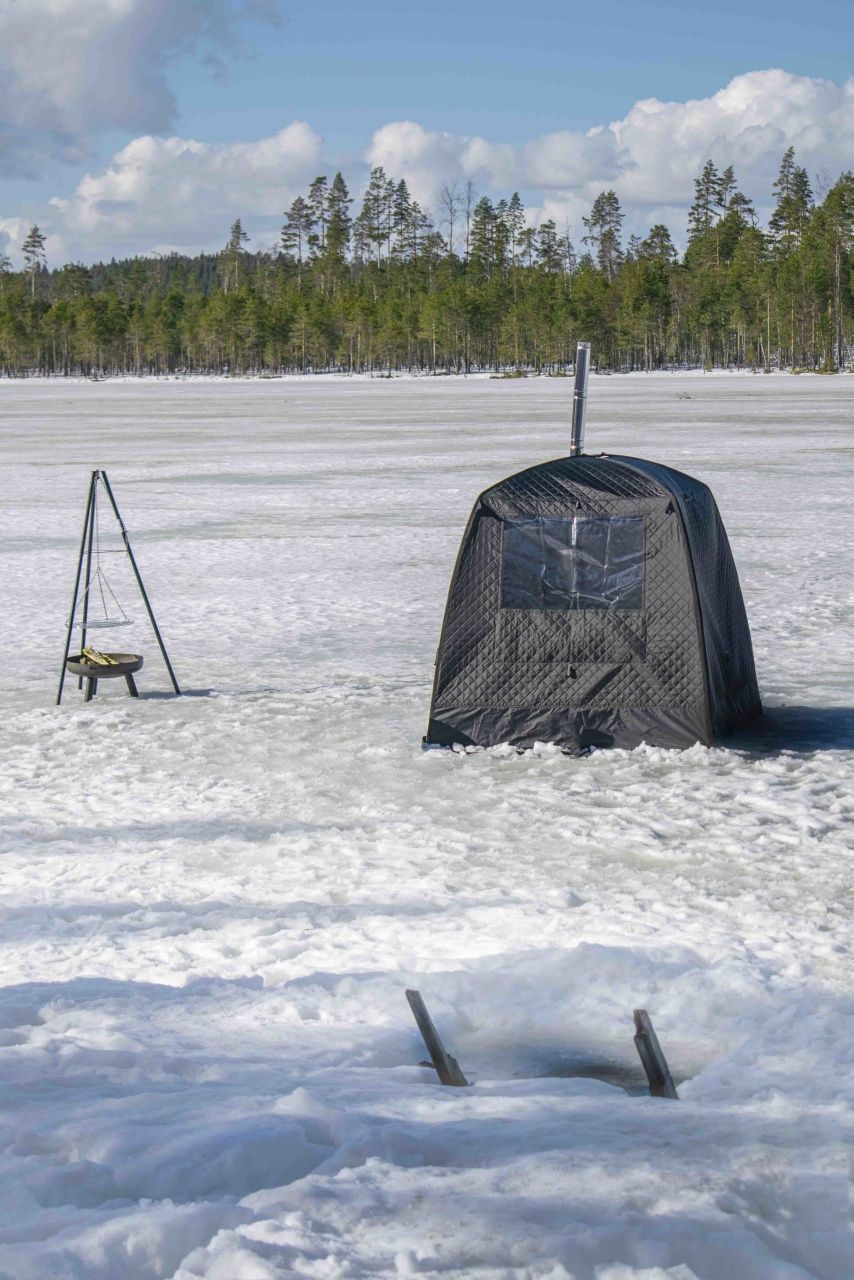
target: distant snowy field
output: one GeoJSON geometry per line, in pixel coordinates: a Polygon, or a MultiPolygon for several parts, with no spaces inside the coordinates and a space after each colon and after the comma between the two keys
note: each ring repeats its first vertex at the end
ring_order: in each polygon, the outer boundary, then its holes
{"type": "Polygon", "coordinates": [[[853,1275],[848,1159],[854,1109],[851,842],[854,681],[849,613],[854,579],[854,378],[666,376],[592,380],[588,448],[641,454],[673,464],[711,483],[729,531],[746,596],[767,720],[754,736],[714,750],[604,752],[576,761],[553,751],[458,754],[420,751],[445,592],[463,526],[476,493],[509,472],[567,451],[569,380],[0,383],[0,541],[5,649],[1,672],[2,926],[0,945],[0,1276],[5,1280],[354,1280],[406,1276],[521,1280],[844,1280],[853,1275]],[[145,654],[136,704],[113,681],[86,707],[71,680],[61,709],[53,702],[89,469],[108,468],[186,698],[174,701],[121,556],[107,567],[135,626],[92,639],[145,654]],[[681,1088],[678,1104],[642,1097],[630,1013],[648,1007],[681,1088]],[[474,1087],[443,1091],[433,1079],[403,994],[418,986],[474,1087]]]}

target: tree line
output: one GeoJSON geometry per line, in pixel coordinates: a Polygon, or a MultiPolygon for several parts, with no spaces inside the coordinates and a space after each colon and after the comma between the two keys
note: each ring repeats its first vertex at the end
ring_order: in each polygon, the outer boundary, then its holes
{"type": "Polygon", "coordinates": [[[578,244],[550,218],[530,226],[519,193],[493,201],[467,185],[444,185],[433,216],[413,199],[406,183],[374,168],[357,214],[342,173],[317,177],[286,211],[279,241],[273,248],[253,250],[239,218],[219,255],[140,257],[93,265],[48,266],[43,233],[34,225],[22,245],[23,271],[0,256],[0,374],[49,374],[358,372],[562,371],[571,363],[577,339],[591,340],[598,367],[622,370],[691,367],[795,368],[833,372],[852,365],[854,352],[854,172],[813,185],[791,147],[783,157],[773,189],[773,209],[767,228],[760,228],[752,201],[740,190],[732,166],[720,171],[710,159],[696,179],[685,253],[680,255],[665,224],[625,240],[621,204],[613,189],[601,193],[584,219],[578,244]]]}

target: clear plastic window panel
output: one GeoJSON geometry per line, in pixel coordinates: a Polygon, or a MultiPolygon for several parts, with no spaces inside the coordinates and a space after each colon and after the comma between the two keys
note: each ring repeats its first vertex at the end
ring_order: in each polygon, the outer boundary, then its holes
{"type": "Polygon", "coordinates": [[[638,517],[582,518],[526,517],[506,519],[503,526],[501,590],[501,607],[507,609],[549,610],[613,609],[638,610],[643,608],[644,562],[644,519],[638,517]]]}

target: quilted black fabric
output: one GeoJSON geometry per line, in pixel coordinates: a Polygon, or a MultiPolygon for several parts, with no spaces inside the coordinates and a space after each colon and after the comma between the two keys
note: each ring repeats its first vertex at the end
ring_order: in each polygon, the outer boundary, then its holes
{"type": "Polygon", "coordinates": [[[715,499],[707,486],[685,474],[653,462],[625,457],[619,461],[671,486],[671,491],[679,506],[688,541],[701,619],[713,730],[716,735],[726,734],[755,720],[762,713],[749,626],[736,568],[727,536],[715,499]]]}
{"type": "Polygon", "coordinates": [[[710,491],[699,482],[670,469],[632,458],[584,457],[558,459],[510,476],[479,496],[465,532],[451,584],[437,661],[427,743],[487,746],[506,742],[522,747],[546,740],[573,752],[595,745],[635,746],[642,742],[678,747],[704,742],[750,718],[759,707],[747,621],[726,535],[710,491]],[[501,607],[502,522],[523,517],[591,518],[642,517],[645,530],[643,608],[532,609],[501,607]]]}

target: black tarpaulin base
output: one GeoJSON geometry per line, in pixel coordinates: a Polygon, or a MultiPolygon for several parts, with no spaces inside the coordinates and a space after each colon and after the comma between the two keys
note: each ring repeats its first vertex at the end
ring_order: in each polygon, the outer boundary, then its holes
{"type": "Polygon", "coordinates": [[[447,746],[483,747],[504,743],[524,750],[544,743],[556,745],[568,754],[581,754],[592,748],[632,748],[642,743],[665,748],[684,748],[704,741],[704,726],[697,718],[675,712],[606,709],[595,711],[562,708],[545,711],[533,708],[469,710],[444,708],[437,710],[435,720],[431,719],[426,740],[428,744],[447,746]]]}

